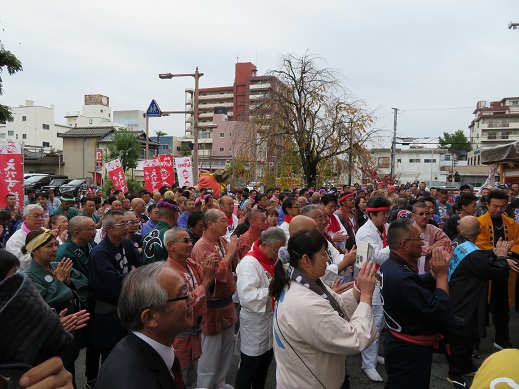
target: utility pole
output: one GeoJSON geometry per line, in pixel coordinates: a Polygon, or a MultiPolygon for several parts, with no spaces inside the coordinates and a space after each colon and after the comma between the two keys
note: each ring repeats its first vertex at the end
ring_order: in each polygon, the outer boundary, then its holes
{"type": "Polygon", "coordinates": [[[353,160],[353,123],[350,119],[349,126],[350,124],[350,137],[348,157],[349,158],[348,165],[349,172],[348,181],[348,185],[352,185],[352,180],[353,160]]]}
{"type": "Polygon", "coordinates": [[[395,173],[395,169],[396,163],[395,165],[396,159],[396,144],[397,124],[397,116],[399,109],[397,108],[392,108],[394,111],[394,128],[392,144],[391,151],[391,168],[390,172],[392,177],[395,173]]]}

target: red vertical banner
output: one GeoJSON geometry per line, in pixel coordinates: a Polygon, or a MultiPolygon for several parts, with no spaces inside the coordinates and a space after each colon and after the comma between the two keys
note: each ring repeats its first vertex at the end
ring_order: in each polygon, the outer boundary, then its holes
{"type": "Polygon", "coordinates": [[[117,159],[104,164],[106,169],[116,190],[120,190],[124,193],[128,192],[126,181],[123,169],[119,159],[117,159]]]}
{"type": "Polygon", "coordinates": [[[170,154],[159,154],[158,158],[160,162],[161,183],[161,187],[166,185],[171,186],[174,184],[174,179],[173,156],[170,154]]]}
{"type": "Polygon", "coordinates": [[[14,194],[16,198],[16,206],[21,209],[24,204],[24,190],[23,186],[24,178],[24,170],[20,144],[8,143],[0,143],[0,207],[4,209],[7,205],[5,201],[6,194],[14,194]]]}
{"type": "Polygon", "coordinates": [[[154,159],[152,160],[145,160],[143,167],[144,179],[146,190],[152,193],[158,192],[162,185],[161,172],[161,165],[159,159],[154,159]]]}

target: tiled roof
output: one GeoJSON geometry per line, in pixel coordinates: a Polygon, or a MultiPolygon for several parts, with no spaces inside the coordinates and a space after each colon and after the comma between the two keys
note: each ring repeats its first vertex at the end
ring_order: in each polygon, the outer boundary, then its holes
{"type": "MultiPolygon", "coordinates": [[[[107,134],[99,139],[98,140],[99,143],[107,143],[112,142],[114,137],[114,133],[112,132],[107,134]]],[[[144,132],[140,131],[136,131],[132,132],[134,133],[137,139],[140,143],[145,144],[145,136],[144,132]],[[143,138],[139,137],[143,136],[143,138]]],[[[160,143],[157,142],[150,137],[148,142],[149,146],[154,146],[159,147],[160,143]]]]}
{"type": "Polygon", "coordinates": [[[77,127],[61,134],[61,137],[65,138],[68,137],[72,138],[76,137],[83,138],[81,137],[96,138],[103,137],[111,132],[115,131],[115,127],[77,127]]]}

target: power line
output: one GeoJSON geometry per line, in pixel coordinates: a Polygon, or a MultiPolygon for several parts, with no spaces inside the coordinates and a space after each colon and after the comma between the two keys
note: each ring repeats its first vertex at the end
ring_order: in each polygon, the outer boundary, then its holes
{"type": "Polygon", "coordinates": [[[441,108],[426,108],[406,109],[402,109],[401,112],[420,111],[436,111],[455,110],[468,109],[472,109],[475,107],[471,106],[473,107],[461,107],[441,108]]]}

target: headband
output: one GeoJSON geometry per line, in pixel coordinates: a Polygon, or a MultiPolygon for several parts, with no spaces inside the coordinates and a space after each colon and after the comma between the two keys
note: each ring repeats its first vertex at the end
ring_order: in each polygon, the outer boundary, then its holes
{"type": "Polygon", "coordinates": [[[347,194],[339,198],[339,203],[340,203],[346,199],[354,196],[353,193],[348,193],[350,194],[347,194]]]}
{"type": "Polygon", "coordinates": [[[54,235],[50,229],[45,229],[43,233],[39,235],[28,243],[27,243],[25,247],[28,253],[31,253],[40,246],[46,242],[49,238],[49,237],[54,236],[54,235]]]}
{"type": "Polygon", "coordinates": [[[180,210],[180,209],[177,205],[170,203],[166,201],[161,201],[157,204],[157,208],[168,208],[175,211],[179,212],[180,210]]]}
{"type": "Polygon", "coordinates": [[[61,201],[70,202],[75,202],[75,199],[73,198],[69,198],[62,196],[60,198],[61,201]]]}
{"type": "Polygon", "coordinates": [[[386,207],[369,208],[366,208],[366,212],[374,212],[385,211],[389,211],[390,209],[390,207],[388,206],[386,207]]]}

